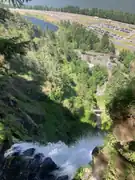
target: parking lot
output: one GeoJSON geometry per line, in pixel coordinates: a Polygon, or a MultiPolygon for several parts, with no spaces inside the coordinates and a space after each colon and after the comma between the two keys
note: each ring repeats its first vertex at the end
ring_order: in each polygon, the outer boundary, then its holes
{"type": "Polygon", "coordinates": [[[20,10],[15,9],[15,11],[16,11],[23,14],[27,13],[28,14],[37,15],[41,15],[43,16],[45,20],[57,23],[61,21],[62,20],[68,20],[71,22],[75,22],[79,23],[83,25],[89,30],[91,29],[95,31],[100,35],[102,35],[106,32],[108,33],[111,39],[114,43],[118,49],[129,49],[135,51],[135,25],[131,25],[124,23],[119,22],[101,18],[83,15],[78,14],[66,13],[62,12],[46,11],[31,10],[27,10],[19,9],[20,10]]]}

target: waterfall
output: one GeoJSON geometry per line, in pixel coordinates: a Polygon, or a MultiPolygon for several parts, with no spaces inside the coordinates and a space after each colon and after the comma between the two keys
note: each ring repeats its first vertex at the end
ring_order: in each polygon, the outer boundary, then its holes
{"type": "Polygon", "coordinates": [[[35,155],[42,154],[42,162],[41,164],[49,157],[55,164],[59,168],[50,173],[55,176],[55,179],[59,178],[57,177],[68,176],[68,180],[72,180],[74,176],[78,168],[79,168],[88,164],[92,159],[92,151],[96,146],[100,146],[103,145],[103,137],[102,135],[98,136],[88,136],[80,138],[77,142],[69,146],[62,142],[61,141],[56,143],[48,143],[48,144],[44,146],[39,144],[40,143],[35,143],[21,142],[13,145],[10,149],[6,151],[4,155],[5,159],[14,156],[15,153],[22,157],[24,157],[24,159],[34,159],[35,155]]]}

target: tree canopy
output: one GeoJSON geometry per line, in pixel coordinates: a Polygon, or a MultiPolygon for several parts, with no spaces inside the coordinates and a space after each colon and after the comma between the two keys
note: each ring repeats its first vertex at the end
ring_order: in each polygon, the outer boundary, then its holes
{"type": "Polygon", "coordinates": [[[102,18],[109,19],[122,22],[130,24],[135,24],[135,14],[126,12],[124,12],[116,10],[109,10],[94,8],[81,8],[77,6],[67,6],[60,8],[49,7],[47,6],[36,5],[34,6],[25,6],[22,8],[35,9],[40,10],[55,11],[59,11],[72,13],[83,14],[83,15],[96,16],[102,18]]]}

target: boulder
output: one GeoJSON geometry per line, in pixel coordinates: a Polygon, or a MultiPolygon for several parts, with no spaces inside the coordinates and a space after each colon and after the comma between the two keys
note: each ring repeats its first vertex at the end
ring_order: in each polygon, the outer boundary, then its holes
{"type": "Polygon", "coordinates": [[[33,155],[35,151],[35,149],[33,148],[29,148],[31,149],[28,149],[25,151],[23,153],[24,156],[33,156],[33,155]]]}
{"type": "Polygon", "coordinates": [[[39,175],[40,179],[44,179],[46,175],[50,175],[49,174],[53,172],[51,171],[54,171],[58,169],[57,165],[53,162],[51,158],[47,157],[48,158],[45,158],[44,162],[43,160],[41,167],[40,165],[39,175]]]}
{"type": "Polygon", "coordinates": [[[98,155],[100,151],[100,147],[95,147],[92,152],[92,156],[97,156],[98,155]]]}
{"type": "Polygon", "coordinates": [[[66,176],[61,176],[56,179],[58,180],[68,180],[69,179],[68,175],[64,175],[66,176]]]}

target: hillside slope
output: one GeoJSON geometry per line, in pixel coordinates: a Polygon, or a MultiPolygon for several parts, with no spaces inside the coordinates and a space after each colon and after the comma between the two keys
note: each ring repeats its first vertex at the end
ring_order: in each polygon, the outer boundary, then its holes
{"type": "Polygon", "coordinates": [[[22,18],[18,14],[14,15],[7,11],[0,9],[1,24],[0,27],[0,94],[0,127],[1,141],[4,137],[4,135],[10,137],[12,136],[13,140],[29,140],[38,141],[44,143],[50,141],[56,142],[60,140],[69,143],[73,141],[85,131],[91,130],[93,128],[86,123],[83,123],[65,107],[61,104],[55,101],[50,99],[50,97],[43,92],[43,82],[41,76],[38,71],[38,65],[34,69],[35,64],[32,61],[33,56],[29,58],[29,54],[36,50],[35,49],[39,46],[35,43],[41,40],[37,38],[33,39],[33,32],[32,25],[28,23],[22,18]]]}

